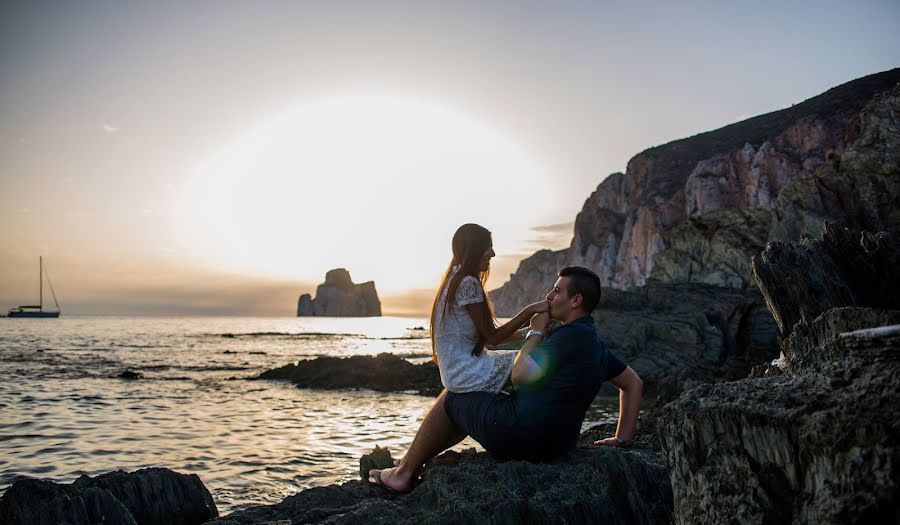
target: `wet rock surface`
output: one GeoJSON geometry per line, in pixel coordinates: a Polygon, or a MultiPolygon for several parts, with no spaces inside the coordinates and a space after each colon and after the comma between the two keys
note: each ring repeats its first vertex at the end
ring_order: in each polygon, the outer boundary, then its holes
{"type": "MultiPolygon", "coordinates": [[[[639,446],[631,449],[621,449],[581,446],[564,458],[553,463],[533,463],[521,461],[498,462],[489,455],[472,451],[444,453],[427,464],[421,479],[409,494],[400,494],[360,481],[306,490],[276,505],[252,508],[234,513],[213,522],[219,524],[284,523],[444,523],[449,524],[516,523],[578,523],[667,524],[671,521],[672,499],[664,459],[659,451],[639,446]]],[[[377,451],[383,467],[391,464],[391,458],[377,451]]],[[[360,462],[367,467],[374,463],[365,455],[360,462]]],[[[593,435],[585,434],[583,441],[592,440],[593,435]]]]}
{"type": "Polygon", "coordinates": [[[896,523],[900,518],[900,481],[895,474],[900,457],[900,311],[893,309],[897,288],[873,287],[873,277],[889,280],[897,241],[892,234],[853,231],[828,225],[823,230],[823,240],[769,246],[754,262],[754,271],[783,335],[782,375],[697,387],[664,408],[658,422],[661,442],[667,458],[675,499],[675,519],[677,523],[720,522],[765,523],[896,523]]]}
{"type": "Polygon", "coordinates": [[[353,356],[344,358],[330,357],[321,357],[309,360],[304,360],[262,373],[257,379],[287,380],[302,388],[339,389],[357,389],[362,388],[385,392],[408,391],[423,395],[436,396],[442,389],[438,368],[432,363],[413,364],[393,354],[383,353],[376,356],[353,356]]]}
{"type": "Polygon", "coordinates": [[[11,525],[90,524],[99,523],[131,525],[184,525],[201,524],[218,517],[218,512],[210,494],[198,476],[181,474],[163,468],[148,468],[129,473],[118,471],[95,477],[82,476],[70,485],[35,479],[24,479],[14,482],[0,500],[0,523],[11,525]]]}

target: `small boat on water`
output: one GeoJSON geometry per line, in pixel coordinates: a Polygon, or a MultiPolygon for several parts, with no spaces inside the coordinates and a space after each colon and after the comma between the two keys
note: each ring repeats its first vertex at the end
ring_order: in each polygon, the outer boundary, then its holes
{"type": "Polygon", "coordinates": [[[43,311],[43,280],[44,266],[42,257],[39,257],[39,284],[40,288],[39,297],[39,305],[25,305],[12,308],[8,312],[7,317],[24,318],[58,318],[61,311],[48,275],[48,282],[53,299],[56,306],[56,311],[43,311]]]}

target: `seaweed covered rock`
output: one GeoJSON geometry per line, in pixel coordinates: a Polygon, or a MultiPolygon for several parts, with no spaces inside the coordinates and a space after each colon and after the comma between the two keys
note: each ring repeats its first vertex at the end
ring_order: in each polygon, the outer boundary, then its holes
{"type": "Polygon", "coordinates": [[[74,525],[100,523],[131,525],[184,525],[201,524],[218,517],[218,511],[210,494],[197,475],[187,475],[160,468],[148,468],[129,473],[118,471],[95,477],[82,476],[70,485],[35,479],[24,479],[14,482],[0,500],[0,523],[11,525],[34,525],[66,523],[74,525]]]}
{"type": "Polygon", "coordinates": [[[758,378],[698,387],[666,406],[658,423],[674,492],[676,522],[809,523],[896,523],[900,518],[900,481],[895,474],[900,458],[900,310],[896,310],[897,288],[889,285],[896,276],[897,235],[886,233],[873,234],[825,225],[821,241],[805,239],[798,243],[772,243],[753,263],[755,275],[783,335],[780,377],[758,378]]]}
{"type": "Polygon", "coordinates": [[[364,388],[379,391],[410,391],[423,395],[436,396],[442,389],[438,368],[432,363],[413,364],[393,354],[383,353],[376,356],[353,356],[344,358],[330,357],[321,357],[309,360],[304,360],[262,373],[257,379],[270,379],[287,380],[302,388],[339,389],[351,389],[364,388]]]}

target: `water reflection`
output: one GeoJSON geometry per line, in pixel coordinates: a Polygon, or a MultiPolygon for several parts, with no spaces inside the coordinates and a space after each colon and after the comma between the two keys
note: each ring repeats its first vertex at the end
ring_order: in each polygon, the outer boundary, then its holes
{"type": "MultiPolygon", "coordinates": [[[[425,320],[380,318],[362,320],[324,319],[250,319],[68,318],[51,325],[0,321],[0,488],[6,488],[17,476],[26,475],[70,482],[82,474],[94,475],[120,468],[130,470],[157,465],[199,475],[212,492],[222,514],[242,505],[276,502],[304,488],[346,481],[358,477],[358,457],[376,445],[391,449],[397,457],[405,451],[433,399],[414,395],[357,391],[324,391],[302,390],[281,382],[251,380],[262,371],[317,355],[375,354],[386,350],[418,361],[431,358],[427,332],[408,329],[426,324],[425,320]],[[115,377],[125,369],[140,371],[145,379],[133,381],[115,377]]],[[[589,414],[589,421],[614,420],[614,407],[600,407],[589,414]]],[[[468,439],[456,448],[477,446],[468,439]]]]}

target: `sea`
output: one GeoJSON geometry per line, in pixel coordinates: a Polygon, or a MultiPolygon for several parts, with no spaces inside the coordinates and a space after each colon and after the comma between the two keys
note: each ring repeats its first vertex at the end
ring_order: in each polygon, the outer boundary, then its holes
{"type": "MultiPolygon", "coordinates": [[[[426,318],[109,317],[64,315],[58,319],[0,318],[0,493],[22,476],[68,483],[85,474],[92,476],[115,470],[131,471],[146,467],[166,467],[179,472],[197,474],[211,492],[221,515],[252,505],[275,503],[306,488],[344,482],[359,478],[359,457],[377,445],[389,448],[396,458],[405,451],[434,399],[405,392],[387,393],[363,389],[335,390],[300,389],[287,382],[255,379],[261,372],[301,360],[325,356],[375,355],[387,351],[419,364],[432,357],[426,318]],[[140,380],[118,377],[125,371],[141,374],[140,380]]],[[[589,411],[584,427],[617,420],[617,407],[608,400],[598,399],[589,411]]],[[[454,449],[481,448],[469,437],[454,449]]]]}

